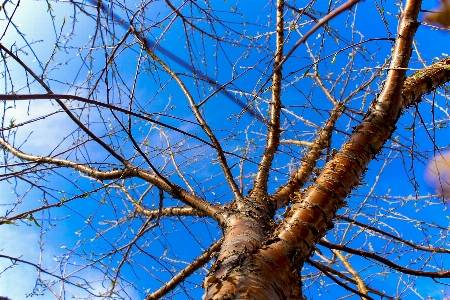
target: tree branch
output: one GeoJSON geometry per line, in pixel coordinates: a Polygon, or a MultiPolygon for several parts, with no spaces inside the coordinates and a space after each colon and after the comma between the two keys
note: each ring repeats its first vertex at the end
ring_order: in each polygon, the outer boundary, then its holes
{"type": "MultiPolygon", "coordinates": [[[[132,116],[148,121],[148,122],[162,126],[180,133],[184,135],[195,139],[215,149],[215,146],[211,143],[195,135],[163,122],[153,119],[146,115],[140,114],[133,111],[129,110],[109,104],[74,95],[54,94],[11,94],[13,95],[0,94],[0,100],[12,101],[35,100],[41,100],[62,99],[73,100],[91,104],[101,107],[107,108],[113,111],[117,111],[132,116]]],[[[12,127],[2,128],[0,130],[1,131],[16,127],[22,126],[29,123],[54,114],[54,112],[43,117],[39,117],[29,121],[18,124],[12,127]]],[[[235,153],[221,150],[226,154],[245,160],[253,164],[258,164],[254,161],[250,160],[235,153]]],[[[184,122],[200,126],[198,123],[172,116],[167,116],[178,120],[184,122]]],[[[153,113],[157,115],[163,115],[158,113],[153,113]]]]}
{"type": "MultiPolygon", "coordinates": [[[[310,149],[307,154],[302,160],[302,164],[297,170],[295,174],[289,178],[288,183],[278,188],[272,197],[277,201],[277,208],[280,208],[286,204],[300,188],[304,186],[311,176],[312,173],[323,150],[329,146],[335,124],[344,111],[346,105],[359,91],[363,90],[368,86],[376,79],[383,68],[381,68],[373,74],[369,80],[347,96],[342,102],[336,104],[325,125],[321,129],[318,135],[310,145],[309,144],[310,149]]],[[[299,141],[297,142],[301,143],[303,142],[299,141]]]]}
{"type": "Polygon", "coordinates": [[[283,58],[284,30],[284,21],[283,17],[284,13],[284,0],[277,0],[276,43],[274,63],[273,67],[277,70],[273,72],[272,81],[272,90],[269,115],[270,116],[269,120],[266,145],[254,182],[253,192],[266,194],[270,167],[271,167],[274,157],[279,145],[280,135],[280,112],[282,107],[281,96],[281,92],[282,72],[279,66],[283,58]]]}
{"type": "MultiPolygon", "coordinates": [[[[364,295],[367,295],[368,291],[366,286],[364,282],[357,271],[355,270],[347,259],[341,252],[340,250],[334,249],[335,250],[331,250],[342,262],[347,270],[354,278],[359,291],[364,295]]],[[[329,242],[324,238],[322,239],[327,242],[329,242]]],[[[364,300],[367,297],[363,297],[364,300]]]]}
{"type": "MultiPolygon", "coordinates": [[[[320,268],[318,268],[320,271],[325,270],[330,273],[334,274],[339,277],[356,285],[357,283],[354,279],[334,269],[324,265],[316,261],[313,261],[310,257],[309,259],[308,257],[307,262],[315,267],[320,265],[320,268]]],[[[387,295],[377,290],[370,287],[367,287],[370,293],[371,292],[372,293],[391,300],[393,300],[396,298],[387,295]]]]}
{"type": "MultiPolygon", "coordinates": [[[[318,178],[302,195],[297,195],[290,210],[286,212],[285,218],[277,227],[251,261],[250,264],[258,263],[261,269],[274,270],[267,261],[277,261],[277,278],[266,276],[265,280],[271,280],[270,284],[277,284],[278,280],[288,281],[293,285],[298,281],[297,276],[292,269],[292,263],[300,268],[309,256],[318,242],[333,226],[333,219],[336,215],[337,210],[345,204],[344,200],[359,181],[361,175],[369,163],[382,148],[394,130],[401,111],[401,95],[404,77],[410,56],[412,43],[418,24],[416,20],[420,9],[420,1],[408,0],[406,4],[398,35],[390,71],[384,88],[380,96],[369,109],[368,113],[354,130],[350,138],[326,165],[318,178]]],[[[286,294],[297,295],[299,291],[290,289],[286,294]]]]}
{"type": "Polygon", "coordinates": [[[371,258],[387,266],[405,274],[417,276],[436,278],[450,278],[450,271],[446,271],[432,272],[412,270],[401,266],[394,263],[390,260],[375,254],[372,252],[354,249],[349,247],[328,242],[324,240],[320,240],[319,244],[330,249],[335,249],[358,255],[359,256],[367,258],[371,258]]]}
{"type": "Polygon", "coordinates": [[[315,25],[302,37],[297,41],[291,49],[286,55],[280,63],[274,69],[268,78],[261,86],[260,91],[262,90],[269,81],[272,76],[276,73],[289,58],[298,47],[302,44],[315,32],[320,28],[325,25],[331,20],[343,12],[352,8],[356,4],[362,0],[349,0],[340,6],[333,10],[321,19],[317,21],[315,25]]]}
{"type": "Polygon", "coordinates": [[[93,296],[97,296],[96,295],[86,289],[83,288],[78,284],[73,283],[67,279],[71,276],[59,276],[52,273],[44,269],[39,265],[19,258],[6,255],[0,254],[0,258],[3,258],[8,259],[14,262],[15,263],[20,262],[34,267],[40,272],[44,273],[48,275],[56,278],[66,283],[82,289],[88,293],[93,296]]]}
{"type": "Polygon", "coordinates": [[[338,280],[333,276],[329,273],[327,269],[323,268],[323,266],[311,260],[308,260],[308,264],[309,263],[315,267],[323,273],[333,281],[347,290],[362,297],[362,299],[375,300],[371,297],[367,296],[367,295],[352,288],[351,288],[344,283],[343,283],[338,280]]]}
{"type": "Polygon", "coordinates": [[[178,84],[188,100],[191,108],[197,120],[204,131],[208,136],[213,144],[217,154],[219,162],[224,173],[224,175],[234,195],[235,199],[243,198],[236,183],[229,167],[223,150],[219,142],[199,111],[197,107],[193,98],[187,88],[177,74],[162,61],[152,50],[147,43],[147,41],[131,24],[130,29],[138,42],[149,55],[162,66],[167,73],[171,75],[171,76],[178,84]]]}
{"type": "MultiPolygon", "coordinates": [[[[159,125],[175,131],[195,139],[204,143],[214,148],[214,145],[203,139],[195,135],[191,134],[176,127],[157,120],[153,119],[146,115],[140,114],[133,111],[129,110],[116,106],[98,101],[78,96],[73,95],[55,94],[12,94],[8,95],[4,94],[0,94],[0,100],[13,101],[36,100],[46,100],[57,99],[59,100],[64,99],[78,101],[85,103],[91,104],[96,106],[101,107],[107,108],[113,111],[116,111],[145,120],[151,123],[159,125]]],[[[190,123],[199,126],[199,124],[185,119],[174,117],[174,118],[183,122],[190,123]]]]}
{"type": "Polygon", "coordinates": [[[407,245],[415,249],[430,252],[442,253],[446,253],[450,254],[450,249],[447,249],[438,247],[436,248],[431,246],[429,247],[418,245],[396,236],[392,234],[382,230],[366,224],[357,221],[342,215],[340,215],[336,218],[341,219],[356,225],[364,229],[367,229],[371,231],[379,233],[383,236],[386,236],[396,241],[407,245]]]}
{"type": "Polygon", "coordinates": [[[205,264],[214,257],[214,253],[218,251],[222,243],[222,239],[218,241],[211,245],[209,249],[205,251],[190,264],[162,286],[161,288],[149,295],[145,299],[147,300],[158,299],[165,295],[169,292],[173,290],[179,283],[183,281],[189,276],[205,264]]]}
{"type": "Polygon", "coordinates": [[[93,178],[100,180],[110,180],[124,178],[138,177],[148,182],[153,184],[167,192],[172,196],[182,201],[189,206],[202,212],[220,223],[224,220],[224,215],[221,209],[205,200],[191,194],[185,190],[173,183],[167,184],[168,179],[163,179],[159,176],[153,174],[146,170],[131,166],[126,166],[125,168],[111,171],[101,171],[88,167],[84,165],[67,160],[42,156],[36,156],[25,153],[13,147],[2,138],[0,136],[0,144],[8,151],[19,158],[29,161],[44,163],[68,167],[83,173],[93,178]]]}
{"type": "MultiPolygon", "coordinates": [[[[187,63],[174,54],[168,50],[157,44],[143,37],[142,40],[148,47],[150,49],[154,49],[158,51],[164,55],[168,57],[181,66],[190,71],[201,79],[208,83],[212,85],[215,89],[223,91],[224,95],[242,108],[247,112],[260,121],[264,123],[264,120],[259,113],[256,112],[243,103],[224,88],[228,84],[222,85],[218,84],[217,82],[200,71],[196,69],[190,64],[187,63]]],[[[134,18],[132,18],[131,23],[118,16],[114,12],[110,12],[108,8],[100,1],[94,0],[90,0],[88,1],[99,7],[107,14],[111,14],[114,15],[114,19],[119,20],[119,24],[129,32],[136,32],[134,28],[131,24],[134,18]]],[[[178,9],[173,12],[177,13],[178,9]]],[[[202,31],[203,34],[207,34],[202,31]]]]}
{"type": "MultiPolygon", "coordinates": [[[[78,126],[95,141],[99,144],[106,150],[114,157],[126,166],[128,164],[127,160],[118,154],[108,145],[104,142],[86,127],[68,108],[60,99],[54,99],[58,104],[74,123],[78,126]]],[[[0,48],[13,58],[16,61],[37,81],[38,81],[45,90],[50,94],[54,94],[50,88],[45,84],[43,80],[28,67],[23,61],[1,44],[0,43],[0,48]]]]}

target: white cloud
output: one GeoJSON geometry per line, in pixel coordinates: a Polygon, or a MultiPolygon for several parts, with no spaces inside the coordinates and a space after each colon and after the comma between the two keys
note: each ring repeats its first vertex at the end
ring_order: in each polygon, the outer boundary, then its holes
{"type": "MultiPolygon", "coordinates": [[[[26,226],[2,225],[0,228],[0,240],[1,250],[0,254],[15,257],[20,257],[21,259],[38,262],[39,257],[39,246],[37,243],[39,236],[35,228],[26,226]]],[[[23,264],[19,264],[3,273],[0,278],[0,296],[8,296],[8,297],[15,300],[25,299],[26,292],[31,292],[36,279],[36,273],[34,268],[30,266],[24,266],[23,264]]],[[[3,270],[12,264],[11,260],[0,258],[0,270],[3,270]]]]}
{"type": "MultiPolygon", "coordinates": [[[[37,118],[41,118],[52,113],[57,113],[47,117],[24,125],[17,128],[17,132],[15,136],[15,146],[23,145],[20,150],[31,154],[46,155],[56,148],[63,140],[67,136],[76,128],[73,122],[69,121],[63,112],[57,112],[61,110],[57,105],[48,100],[37,100],[35,101],[11,101],[3,102],[2,106],[10,107],[6,111],[4,117],[5,122],[4,127],[8,127],[12,121],[17,125],[37,118]]],[[[72,143],[72,140],[66,140],[64,144],[72,143]]],[[[5,130],[4,135],[8,134],[5,130]]]]}
{"type": "MultiPolygon", "coordinates": [[[[54,241],[46,239],[41,253],[39,242],[39,227],[20,224],[21,226],[7,225],[0,226],[0,240],[1,250],[0,254],[18,258],[38,264],[40,259],[42,260],[42,267],[46,270],[50,272],[56,268],[58,263],[55,258],[66,250],[60,248],[63,241],[56,239],[54,241]]],[[[19,262],[17,265],[0,275],[0,296],[6,296],[11,299],[18,300],[25,299],[27,294],[31,293],[36,282],[37,275],[37,271],[35,267],[19,262]]],[[[80,264],[81,271],[74,275],[80,278],[82,283],[86,282],[90,283],[92,293],[98,295],[107,292],[108,284],[103,285],[101,279],[105,275],[98,270],[88,268],[82,269],[80,264]]],[[[64,284],[65,294],[67,298],[76,297],[88,297],[90,294],[78,287],[68,284],[64,284]]],[[[12,261],[4,258],[0,258],[0,272],[12,265],[12,261]]],[[[124,292],[132,299],[140,299],[140,295],[131,288],[126,288],[124,292]]],[[[49,290],[44,293],[44,299],[53,299],[54,297],[49,290]]],[[[61,287],[61,281],[51,287],[58,293],[61,287]]],[[[43,278],[59,280],[57,278],[41,273],[43,278]]],[[[75,278],[71,278],[72,283],[77,283],[75,278]]],[[[56,274],[58,274],[59,270],[56,270],[56,274]]]]}

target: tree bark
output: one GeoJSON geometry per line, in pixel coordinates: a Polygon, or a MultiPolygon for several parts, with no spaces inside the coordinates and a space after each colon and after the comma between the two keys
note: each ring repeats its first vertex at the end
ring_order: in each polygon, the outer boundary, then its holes
{"type": "MultiPolygon", "coordinates": [[[[315,246],[333,225],[337,210],[345,205],[344,200],[359,181],[369,163],[381,150],[383,145],[393,133],[402,108],[402,88],[410,56],[413,39],[419,24],[416,20],[421,6],[421,1],[410,0],[406,2],[400,25],[389,73],[380,96],[374,101],[360,124],[356,126],[349,140],[326,166],[314,184],[309,187],[303,195],[295,197],[292,207],[281,224],[269,236],[271,211],[258,210],[256,205],[252,205],[252,199],[248,198],[249,203],[246,212],[236,210],[224,224],[224,242],[217,260],[205,282],[205,299],[302,299],[300,271],[304,263],[312,253],[315,246]]],[[[259,199],[258,195],[265,197],[263,193],[253,193],[255,203],[265,203],[266,199],[259,199]]]]}

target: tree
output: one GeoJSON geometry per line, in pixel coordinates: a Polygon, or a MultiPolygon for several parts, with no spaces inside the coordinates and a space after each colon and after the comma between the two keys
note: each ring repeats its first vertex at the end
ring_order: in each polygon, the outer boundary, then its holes
{"type": "MultiPolygon", "coordinates": [[[[4,196],[1,215],[2,245],[0,283],[2,294],[52,295],[60,300],[68,297],[134,299],[180,298],[231,299],[296,299],[337,298],[351,295],[365,299],[439,296],[449,285],[449,232],[445,209],[447,184],[441,164],[447,146],[449,59],[437,39],[446,41],[445,28],[418,22],[422,1],[408,0],[404,3],[340,1],[302,3],[278,1],[213,2],[164,0],[132,3],[117,1],[2,3],[4,29],[1,38],[3,118],[0,141],[4,157],[1,179],[4,196]],[[33,274],[33,285],[26,291],[9,284],[12,277],[33,274]],[[427,170],[437,184],[427,190],[421,176],[427,170]],[[37,18],[31,22],[24,19],[32,14],[37,18]]],[[[427,21],[440,19],[428,14],[427,21]]],[[[423,9],[434,15],[432,6],[423,9]]]]}

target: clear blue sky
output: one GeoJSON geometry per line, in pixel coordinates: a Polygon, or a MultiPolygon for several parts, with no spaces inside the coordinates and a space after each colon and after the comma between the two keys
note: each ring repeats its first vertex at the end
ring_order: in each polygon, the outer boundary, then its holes
{"type": "MultiPolygon", "coordinates": [[[[102,38],[111,46],[107,29],[96,33],[94,21],[78,11],[73,28],[73,10],[69,3],[22,1],[13,18],[17,31],[11,24],[0,42],[6,47],[23,49],[19,57],[39,75],[46,68],[46,81],[55,93],[76,94],[127,108],[140,52],[137,44],[122,50],[113,69],[119,71],[115,77],[108,74],[110,93],[104,79],[92,95],[88,93],[95,80],[89,81],[89,70],[96,79],[104,63],[104,52],[98,46],[102,38]],[[93,48],[90,44],[94,35],[97,39],[93,48]],[[90,50],[93,60],[85,59],[90,50]],[[53,47],[57,38],[60,47],[53,47]],[[17,30],[25,34],[23,39],[17,30]]],[[[87,262],[80,258],[93,253],[99,256],[129,241],[142,224],[142,220],[127,220],[120,226],[98,234],[112,225],[110,221],[124,218],[131,206],[116,183],[109,194],[103,189],[46,213],[33,215],[46,231],[42,245],[39,239],[40,227],[19,222],[19,226],[0,226],[0,244],[4,254],[23,257],[52,269],[58,267],[65,275],[87,262]]],[[[393,136],[398,142],[390,141],[378,160],[371,163],[361,186],[348,201],[350,211],[356,210],[370,190],[371,194],[361,216],[388,215],[388,224],[378,224],[381,228],[395,230],[405,239],[415,239],[424,232],[419,223],[412,232],[414,221],[395,220],[396,213],[448,227],[448,214],[440,204],[432,205],[417,196],[425,195],[430,191],[423,179],[428,155],[432,155],[433,146],[417,115],[410,109],[403,115],[393,136]],[[403,145],[413,144],[423,155],[412,158],[403,145]],[[420,195],[413,192],[417,182],[420,195]]],[[[247,1],[214,3],[218,17],[225,19],[227,28],[216,23],[217,34],[222,35],[229,31],[229,43],[217,43],[208,37],[196,34],[192,46],[195,66],[220,83],[224,83],[239,75],[227,89],[241,93],[243,103],[252,98],[245,94],[258,90],[272,64],[273,34],[266,38],[264,34],[274,31],[275,11],[270,2],[247,1]],[[240,39],[232,30],[242,31],[245,19],[245,34],[253,39],[240,39]],[[228,13],[236,8],[239,14],[228,13]],[[245,46],[231,45],[238,42],[245,46]]],[[[358,4],[356,20],[347,14],[338,17],[330,23],[340,37],[326,35],[320,30],[308,40],[308,46],[322,57],[331,56],[319,64],[320,74],[328,88],[336,82],[334,97],[342,100],[382,65],[391,52],[392,42],[387,40],[372,41],[336,54],[338,50],[350,44],[375,38],[395,38],[398,8],[385,3],[387,28],[381,19],[373,0],[358,4]],[[353,70],[339,75],[344,67],[353,70]],[[351,56],[357,56],[350,68],[351,56]]],[[[196,223],[192,218],[167,219],[150,232],[143,243],[155,258],[139,254],[139,249],[133,248],[134,267],[126,264],[121,273],[141,290],[154,290],[220,237],[219,229],[208,219],[196,223]],[[161,269],[154,277],[151,268],[161,269]],[[156,263],[162,258],[163,266],[156,263]]],[[[74,125],[63,113],[59,112],[45,119],[18,128],[14,144],[25,152],[41,155],[63,152],[59,157],[84,162],[97,162],[96,168],[106,168],[106,163],[115,162],[103,149],[91,142],[76,151],[67,151],[79,136],[74,125]]],[[[134,93],[133,110],[149,114],[164,112],[159,120],[207,140],[200,127],[187,121],[195,122],[185,97],[177,85],[151,63],[143,59],[134,93]]],[[[47,172],[44,178],[35,178],[39,184],[47,183],[52,190],[43,191],[19,180],[1,181],[0,214],[5,215],[23,197],[14,214],[42,205],[44,197],[50,204],[98,188],[102,185],[66,168],[47,172]]],[[[243,155],[249,150],[248,158],[257,162],[263,150],[252,145],[252,141],[263,146],[266,128],[247,113],[237,118],[242,108],[220,93],[203,106],[206,118],[227,151],[243,155]]],[[[314,72],[307,46],[301,45],[283,68],[284,74],[295,73],[285,78],[282,101],[286,108],[302,117],[320,125],[327,119],[331,104],[309,75],[314,72]]],[[[198,195],[212,202],[228,202],[232,197],[211,149],[179,133],[167,130],[170,142],[184,151],[176,157],[198,195]]],[[[133,158],[135,152],[110,111],[84,107],[83,103],[72,103],[78,106],[81,120],[93,122],[91,129],[99,135],[115,133],[102,139],[121,147],[122,154],[138,165],[147,166],[141,158],[133,158]]],[[[139,143],[148,140],[148,154],[154,164],[169,174],[171,180],[186,188],[172,164],[165,139],[158,129],[145,121],[133,119],[136,123],[132,131],[139,143]]],[[[25,293],[31,293],[36,281],[35,268],[19,265],[0,276],[0,295],[23,300],[25,293]]],[[[189,63],[190,57],[181,23],[164,20],[163,25],[152,28],[150,38],[189,63]]],[[[433,58],[442,58],[450,45],[447,33],[421,26],[416,36],[417,46],[423,59],[430,65],[433,58]]],[[[58,111],[60,107],[49,101],[18,102],[3,114],[3,127],[8,126],[13,118],[18,123],[58,111]]],[[[288,178],[290,170],[298,163],[304,148],[281,144],[271,177],[270,190],[274,190],[288,178]]],[[[313,140],[315,130],[284,111],[285,118],[283,139],[313,140]]],[[[8,59],[8,70],[17,93],[46,93],[36,82],[26,87],[32,80],[19,66],[8,59]]],[[[197,102],[205,99],[212,91],[208,84],[196,84],[174,60],[165,59],[184,81],[197,102]]],[[[382,78],[357,95],[348,106],[357,111],[365,111],[382,84],[382,78]]],[[[340,120],[332,144],[337,150],[360,118],[347,115],[340,120]]],[[[431,279],[418,280],[409,293],[410,300],[417,296],[412,291],[438,299],[442,294],[431,279]]],[[[186,299],[186,290],[196,299],[200,298],[203,290],[189,291],[202,282],[206,269],[188,279],[174,299],[186,299]]],[[[148,26],[164,19],[169,10],[163,1],[155,1],[146,15],[148,26]]],[[[102,269],[85,268],[76,275],[90,280],[101,279],[92,285],[97,292],[109,288],[101,281],[102,269]]],[[[383,286],[389,293],[396,292],[398,278],[385,280],[382,275],[370,279],[374,287],[383,286]]],[[[387,242],[375,239],[366,242],[367,235],[360,235],[351,242],[380,250],[387,242]]],[[[306,22],[296,31],[291,32],[286,51],[312,26],[306,22]]],[[[126,186],[136,185],[131,196],[138,197],[149,186],[139,180],[129,180],[126,186]]],[[[252,173],[256,171],[255,164],[245,163],[245,190],[251,189],[252,173]]],[[[397,263],[406,265],[414,260],[422,261],[428,258],[409,253],[403,257],[399,251],[397,263]]],[[[442,107],[435,107],[435,120],[447,124],[446,102],[439,102],[442,107]]],[[[310,299],[320,299],[319,290],[324,287],[318,282],[304,282],[313,285],[305,295],[310,299]]],[[[435,130],[437,146],[448,145],[447,130],[435,130]]],[[[120,293],[131,299],[143,299],[143,295],[137,292],[130,286],[120,293]]],[[[431,105],[423,101],[421,115],[427,123],[431,122],[431,105]]],[[[122,256],[113,254],[102,262],[110,268],[117,266],[122,256]]],[[[143,202],[149,206],[158,204],[158,192],[151,192],[143,202]]],[[[234,177],[239,175],[240,159],[229,157],[234,177]]],[[[1,93],[11,92],[10,81],[1,79],[0,83],[1,93]]],[[[332,286],[327,288],[333,297],[346,295],[342,289],[332,286]]],[[[352,259],[354,268],[360,270],[367,262],[363,259],[352,259]]],[[[412,68],[422,68],[417,53],[413,51],[412,68]]],[[[73,292],[86,297],[77,287],[67,286],[67,296],[73,292]]],[[[434,231],[420,239],[438,240],[440,236],[434,231]]],[[[360,273],[365,277],[381,269],[373,267],[360,273]]],[[[326,2],[313,5],[315,11],[325,11],[326,2]]],[[[125,30],[119,24],[114,28],[116,36],[122,36],[125,30]]],[[[10,265],[10,261],[0,260],[0,271],[10,265]]],[[[14,4],[7,2],[6,6],[9,16],[13,11],[14,4]]],[[[266,91],[257,101],[263,102],[270,96],[266,91]]],[[[401,288],[407,287],[408,278],[402,278],[401,288]]],[[[290,9],[285,9],[287,19],[293,19],[290,9]]],[[[165,205],[179,204],[167,197],[165,205]]],[[[426,2],[422,9],[430,9],[435,6],[426,2]]],[[[266,114],[266,104],[261,104],[261,113],[266,114]]],[[[119,119],[126,123],[127,117],[119,114],[119,119]]],[[[13,103],[1,103],[5,109],[13,103]]],[[[126,3],[131,10],[135,3],[126,3]]],[[[327,239],[339,238],[330,234],[327,239]]],[[[117,14],[125,16],[117,7],[117,14]]],[[[369,223],[377,220],[361,219],[369,223]]],[[[2,60],[2,73],[6,70],[2,60]]]]}

